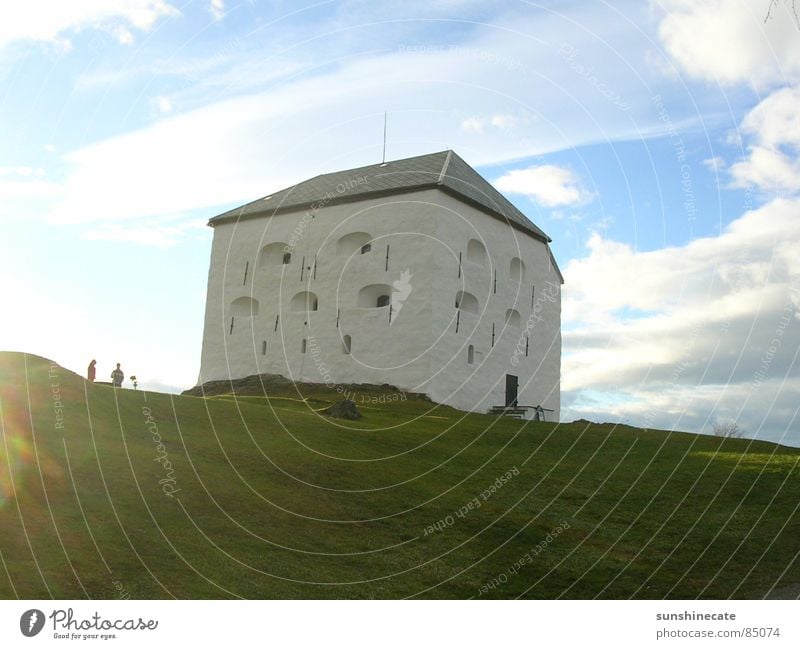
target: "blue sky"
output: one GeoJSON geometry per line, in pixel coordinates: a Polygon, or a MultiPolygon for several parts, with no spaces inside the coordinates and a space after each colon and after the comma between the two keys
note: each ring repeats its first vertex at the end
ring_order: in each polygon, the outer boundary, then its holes
{"type": "Polygon", "coordinates": [[[138,0],[76,0],[70,3],[30,1],[5,18],[0,29],[0,265],[4,279],[0,347],[45,355],[81,373],[91,357],[98,358],[101,379],[118,360],[148,388],[176,390],[191,386],[197,377],[211,231],[204,224],[211,215],[316,174],[370,163],[380,158],[384,109],[388,111],[387,157],[394,159],[453,147],[553,238],[553,249],[564,273],[563,416],[708,433],[716,422],[737,419],[749,435],[798,444],[800,308],[800,29],[783,4],[765,24],[766,3],[726,0],[590,3],[450,0],[396,3],[353,0],[320,3],[138,0]]]}

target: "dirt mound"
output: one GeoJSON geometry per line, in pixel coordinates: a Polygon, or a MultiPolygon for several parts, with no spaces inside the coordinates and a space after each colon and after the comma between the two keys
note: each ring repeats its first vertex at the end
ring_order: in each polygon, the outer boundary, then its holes
{"type": "Polygon", "coordinates": [[[280,375],[266,374],[253,375],[240,379],[210,381],[182,392],[182,395],[195,396],[212,396],[226,394],[233,394],[247,396],[257,396],[265,394],[271,389],[289,387],[293,385],[292,381],[280,375]]]}
{"type": "Polygon", "coordinates": [[[262,396],[271,392],[283,390],[294,387],[301,392],[319,392],[334,391],[344,395],[356,393],[378,394],[396,393],[405,397],[430,401],[427,395],[415,393],[405,393],[395,386],[388,384],[338,384],[334,386],[318,383],[295,382],[281,375],[271,374],[258,374],[239,379],[210,381],[182,392],[183,395],[194,396],[212,396],[230,394],[245,396],[262,396]]]}

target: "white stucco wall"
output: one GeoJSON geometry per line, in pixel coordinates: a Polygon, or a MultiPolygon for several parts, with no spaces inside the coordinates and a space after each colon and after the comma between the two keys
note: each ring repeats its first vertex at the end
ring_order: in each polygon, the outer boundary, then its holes
{"type": "Polygon", "coordinates": [[[438,255],[435,260],[437,281],[434,286],[434,336],[441,336],[432,356],[432,374],[436,374],[427,389],[433,399],[467,409],[482,411],[505,403],[505,374],[517,375],[519,382],[518,404],[553,409],[547,417],[557,420],[560,414],[560,278],[551,263],[546,244],[468,206],[450,195],[440,192],[438,198],[437,237],[451,245],[456,259],[449,255],[438,255]],[[478,299],[479,315],[461,311],[456,334],[455,295],[460,291],[469,292],[478,299]],[[483,263],[474,263],[467,258],[468,242],[472,239],[481,242],[487,254],[483,263]],[[525,266],[520,282],[511,279],[510,268],[512,258],[520,258],[525,266]],[[506,315],[509,308],[519,312],[520,326],[506,325],[506,315]],[[481,355],[471,365],[467,363],[469,345],[481,355]],[[457,252],[462,252],[461,274],[459,278],[457,252]]]}
{"type": "Polygon", "coordinates": [[[482,411],[504,403],[506,372],[519,375],[519,404],[553,408],[556,420],[559,412],[560,348],[560,284],[544,244],[439,190],[434,189],[319,208],[312,220],[305,211],[218,225],[214,228],[199,382],[273,372],[301,381],[347,383],[390,383],[404,390],[425,392],[437,401],[462,409],[482,411]],[[372,284],[393,286],[390,324],[389,307],[367,308],[358,306],[360,289],[372,284]],[[291,263],[262,266],[258,255],[265,246],[276,241],[291,247],[291,263]],[[359,231],[372,236],[370,252],[340,253],[340,237],[359,231]],[[464,290],[476,295],[480,314],[460,313],[459,332],[455,332],[455,293],[464,290]],[[513,351],[531,316],[531,286],[536,286],[538,320],[533,324],[527,356],[522,345],[516,358],[513,351]],[[485,266],[466,262],[468,239],[482,240],[489,255],[485,266]],[[317,311],[292,312],[292,298],[301,291],[313,292],[319,302],[317,311]],[[525,264],[525,278],[519,285],[509,279],[510,258],[519,256],[525,264]],[[505,327],[505,315],[508,308],[516,308],[521,318],[521,328],[505,327]],[[471,343],[482,356],[479,363],[467,364],[467,349],[471,343]],[[352,336],[351,354],[343,353],[343,336],[352,336]],[[258,302],[258,313],[250,317],[247,298],[258,302]],[[541,299],[550,281],[554,300],[541,299]],[[495,346],[491,347],[491,328],[495,324],[495,346]],[[493,286],[493,270],[497,270],[497,291],[493,286]],[[463,256],[459,279],[459,252],[463,256]],[[300,353],[305,338],[307,353],[300,353]]]}

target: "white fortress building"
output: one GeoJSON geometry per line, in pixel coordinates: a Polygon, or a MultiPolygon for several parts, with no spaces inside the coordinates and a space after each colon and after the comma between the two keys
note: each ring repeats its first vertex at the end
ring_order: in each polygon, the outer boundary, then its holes
{"type": "Polygon", "coordinates": [[[216,216],[208,222],[214,231],[209,274],[199,383],[275,373],[296,381],[337,385],[357,383],[391,384],[405,391],[426,393],[432,400],[464,410],[483,412],[498,406],[530,407],[525,416],[557,421],[560,415],[561,291],[563,280],[548,244],[552,240],[452,150],[321,175],[216,216]]]}

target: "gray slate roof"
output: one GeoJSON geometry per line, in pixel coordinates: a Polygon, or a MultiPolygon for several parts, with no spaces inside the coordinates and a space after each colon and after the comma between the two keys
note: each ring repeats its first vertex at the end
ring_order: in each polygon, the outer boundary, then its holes
{"type": "Polygon", "coordinates": [[[450,150],[320,175],[218,215],[209,221],[210,226],[240,219],[270,216],[282,213],[355,201],[382,196],[425,189],[438,188],[475,207],[504,220],[533,236],[547,242],[552,240],[487,181],[454,152],[450,150]]]}

